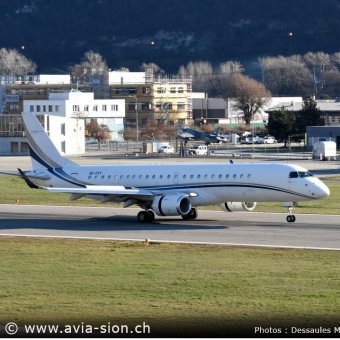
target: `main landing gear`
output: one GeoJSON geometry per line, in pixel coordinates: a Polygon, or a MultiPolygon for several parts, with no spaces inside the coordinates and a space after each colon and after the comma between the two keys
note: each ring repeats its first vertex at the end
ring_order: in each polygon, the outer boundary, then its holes
{"type": "Polygon", "coordinates": [[[296,219],[295,215],[292,214],[293,210],[293,208],[294,207],[290,206],[288,208],[288,214],[286,218],[287,222],[291,223],[296,221],[296,219]]]}
{"type": "Polygon", "coordinates": [[[198,215],[196,210],[195,208],[191,208],[191,209],[188,214],[182,215],[182,218],[185,220],[192,220],[196,219],[198,215]]]}
{"type": "Polygon", "coordinates": [[[141,223],[153,222],[155,218],[155,215],[153,211],[152,210],[149,210],[145,211],[140,211],[137,215],[137,221],[141,223]]]}
{"type": "MultiPolygon", "coordinates": [[[[151,210],[143,210],[145,211],[140,211],[137,215],[137,221],[141,223],[150,223],[154,221],[155,217],[155,213],[151,210]]],[[[182,218],[185,220],[193,220],[197,218],[197,212],[195,208],[191,208],[191,209],[188,214],[182,215],[182,218]]]]}

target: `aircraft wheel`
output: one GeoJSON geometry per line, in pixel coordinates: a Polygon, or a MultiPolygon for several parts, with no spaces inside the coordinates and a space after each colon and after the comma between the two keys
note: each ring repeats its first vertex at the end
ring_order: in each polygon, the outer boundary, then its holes
{"type": "Polygon", "coordinates": [[[288,223],[289,222],[290,223],[295,222],[296,218],[295,215],[288,215],[286,219],[288,223]]]}
{"type": "Polygon", "coordinates": [[[155,215],[153,211],[152,210],[148,210],[147,212],[148,218],[148,222],[153,222],[155,219],[155,215]]]}
{"type": "Polygon", "coordinates": [[[144,211],[140,211],[137,215],[137,221],[141,223],[145,223],[148,222],[149,217],[148,212],[144,211]]]}
{"type": "Polygon", "coordinates": [[[196,219],[198,214],[197,213],[196,209],[194,208],[192,208],[189,212],[188,214],[182,215],[182,218],[185,220],[191,220],[196,219]]]}

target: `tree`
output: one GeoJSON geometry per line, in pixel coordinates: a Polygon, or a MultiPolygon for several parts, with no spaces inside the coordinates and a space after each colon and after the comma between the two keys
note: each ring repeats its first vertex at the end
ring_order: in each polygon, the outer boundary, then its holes
{"type": "Polygon", "coordinates": [[[103,82],[105,76],[108,71],[108,67],[106,62],[100,54],[93,51],[89,51],[84,54],[80,64],[76,64],[70,68],[70,73],[73,81],[78,81],[83,84],[91,82],[91,80],[95,79],[99,80],[103,82]]]}
{"type": "Polygon", "coordinates": [[[28,59],[23,55],[16,50],[12,49],[0,48],[0,74],[3,75],[11,76],[32,74],[36,71],[37,65],[32,61],[28,59]]]}
{"type": "Polygon", "coordinates": [[[326,125],[324,120],[321,116],[321,111],[317,108],[317,104],[316,102],[312,97],[308,96],[308,97],[304,98],[303,107],[302,105],[302,110],[297,113],[296,123],[297,127],[299,133],[305,133],[307,125],[308,126],[322,126],[326,125]]]}
{"type": "Polygon", "coordinates": [[[105,125],[99,125],[96,119],[91,119],[90,123],[86,125],[87,136],[96,139],[98,143],[98,149],[100,149],[100,147],[101,143],[107,140],[111,140],[111,132],[109,128],[105,125]]]}
{"type": "Polygon", "coordinates": [[[300,55],[295,55],[288,57],[280,56],[259,58],[259,62],[262,70],[262,78],[265,85],[272,93],[283,95],[298,95],[311,93],[312,76],[310,71],[300,55]]]}
{"type": "Polygon", "coordinates": [[[267,103],[271,96],[270,92],[267,90],[263,84],[247,76],[240,74],[238,74],[233,77],[229,87],[227,90],[226,97],[235,98],[235,103],[233,106],[234,109],[239,110],[243,113],[244,121],[248,126],[257,112],[267,103]]]}
{"type": "Polygon", "coordinates": [[[268,132],[269,134],[274,136],[279,139],[283,140],[285,144],[283,145],[286,147],[288,139],[292,135],[296,133],[295,116],[294,112],[288,111],[283,106],[280,110],[271,112],[269,115],[269,118],[267,126],[268,132]]]}

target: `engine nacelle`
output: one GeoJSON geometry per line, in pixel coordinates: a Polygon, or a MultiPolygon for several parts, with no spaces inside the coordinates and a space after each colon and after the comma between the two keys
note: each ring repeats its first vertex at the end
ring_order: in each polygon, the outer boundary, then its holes
{"type": "Polygon", "coordinates": [[[254,210],[256,206],[256,202],[224,202],[226,203],[220,204],[221,209],[227,212],[244,211],[250,211],[254,210]]]}
{"type": "Polygon", "coordinates": [[[189,213],[192,207],[190,199],[187,195],[181,194],[167,194],[169,195],[157,196],[152,203],[152,209],[157,215],[162,216],[173,216],[184,215],[189,213]]]}

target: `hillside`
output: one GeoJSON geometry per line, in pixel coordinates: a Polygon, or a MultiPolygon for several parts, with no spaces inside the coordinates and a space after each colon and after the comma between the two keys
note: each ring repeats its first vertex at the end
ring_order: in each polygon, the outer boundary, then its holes
{"type": "Polygon", "coordinates": [[[125,66],[135,70],[143,62],[155,62],[168,72],[176,72],[179,66],[191,60],[206,60],[217,62],[234,59],[245,63],[263,55],[287,55],[321,50],[328,53],[340,51],[340,0],[198,0],[123,0],[57,0],[2,0],[0,4],[1,22],[0,47],[23,49],[22,52],[38,64],[40,72],[64,72],[69,65],[79,61],[85,51],[92,49],[102,54],[112,69],[125,66]]]}

